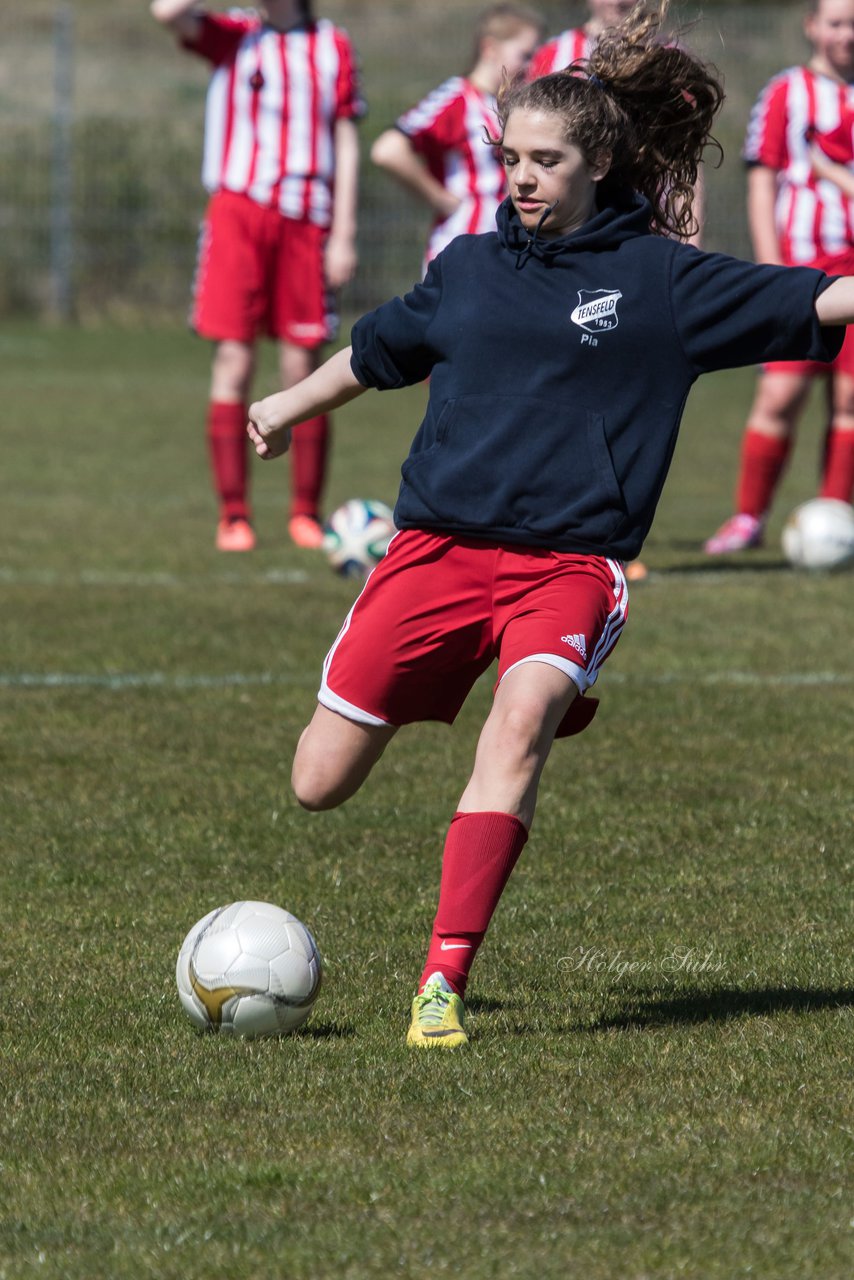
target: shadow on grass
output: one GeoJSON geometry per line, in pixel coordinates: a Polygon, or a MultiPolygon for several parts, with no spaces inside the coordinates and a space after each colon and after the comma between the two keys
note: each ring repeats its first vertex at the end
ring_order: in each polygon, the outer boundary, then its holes
{"type": "Polygon", "coordinates": [[[477,996],[466,997],[466,1007],[469,1012],[474,1013],[486,1013],[501,1011],[505,1006],[503,1002],[489,997],[477,996]]]}
{"type": "Polygon", "coordinates": [[[664,1025],[700,1023],[706,1021],[724,1021],[740,1017],[755,1017],[794,1012],[801,1013],[854,1006],[854,989],[804,989],[767,988],[756,990],[721,989],[713,992],[697,993],[669,999],[636,1000],[629,1011],[579,1028],[591,1032],[618,1029],[643,1028],[664,1025]]]}
{"type": "Polygon", "coordinates": [[[322,1040],[327,1039],[337,1039],[352,1038],[357,1034],[353,1025],[349,1023],[328,1022],[330,1023],[310,1023],[304,1027],[298,1029],[294,1034],[301,1038],[322,1040]]]}
{"type": "MultiPolygon", "coordinates": [[[[700,577],[706,574],[720,575],[723,571],[734,576],[745,573],[792,573],[792,567],[782,558],[771,561],[736,560],[724,556],[708,558],[702,561],[694,561],[654,569],[655,575],[661,577],[692,574],[700,577]]],[[[689,544],[668,544],[675,549],[690,550],[697,550],[689,544]]]]}

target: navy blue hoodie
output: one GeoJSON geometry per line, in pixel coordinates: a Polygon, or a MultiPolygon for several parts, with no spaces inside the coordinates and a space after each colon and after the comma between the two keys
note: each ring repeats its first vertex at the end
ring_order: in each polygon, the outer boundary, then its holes
{"type": "Polygon", "coordinates": [[[427,528],[510,543],[629,559],[639,555],[665,482],[689,388],[701,373],[774,359],[834,359],[845,328],[821,329],[814,313],[815,298],[832,280],[814,268],[759,266],[699,250],[650,233],[650,205],[632,196],[622,208],[604,208],[569,236],[547,241],[527,235],[508,199],[497,212],[497,233],[458,237],[431,264],[423,283],[359,320],[352,331],[352,370],[363,386],[390,390],[430,378],[428,409],[404,463],[395,520],[399,528],[427,528]]]}

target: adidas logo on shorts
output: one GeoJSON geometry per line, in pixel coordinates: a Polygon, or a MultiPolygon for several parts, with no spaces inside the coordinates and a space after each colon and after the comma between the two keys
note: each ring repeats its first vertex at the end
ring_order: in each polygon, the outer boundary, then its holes
{"type": "Polygon", "coordinates": [[[574,633],[561,636],[561,641],[577,652],[585,663],[587,660],[586,639],[583,634],[574,633]]]}

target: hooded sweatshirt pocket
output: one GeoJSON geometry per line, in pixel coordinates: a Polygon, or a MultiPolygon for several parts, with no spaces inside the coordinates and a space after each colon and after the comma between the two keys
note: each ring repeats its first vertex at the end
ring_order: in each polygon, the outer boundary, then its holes
{"type": "Polygon", "coordinates": [[[428,437],[422,435],[402,468],[401,514],[409,521],[496,534],[524,535],[534,543],[559,547],[566,542],[605,544],[627,515],[622,492],[609,448],[603,414],[530,397],[477,394],[446,401],[428,437]]]}

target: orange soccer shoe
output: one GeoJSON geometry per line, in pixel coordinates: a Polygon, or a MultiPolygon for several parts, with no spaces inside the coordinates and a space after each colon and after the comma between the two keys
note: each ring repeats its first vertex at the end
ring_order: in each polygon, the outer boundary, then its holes
{"type": "Polygon", "coordinates": [[[245,518],[238,517],[227,519],[221,519],[217,527],[216,542],[217,550],[227,552],[244,552],[251,551],[255,546],[255,535],[251,525],[245,518]]]}
{"type": "Polygon", "coordinates": [[[315,517],[304,514],[299,514],[291,517],[288,524],[288,529],[291,540],[299,547],[311,549],[319,549],[323,542],[323,530],[321,524],[315,517]]]}
{"type": "Polygon", "coordinates": [[[626,565],[625,574],[627,581],[637,583],[645,580],[648,576],[649,572],[645,564],[638,560],[634,560],[626,565]]]}

